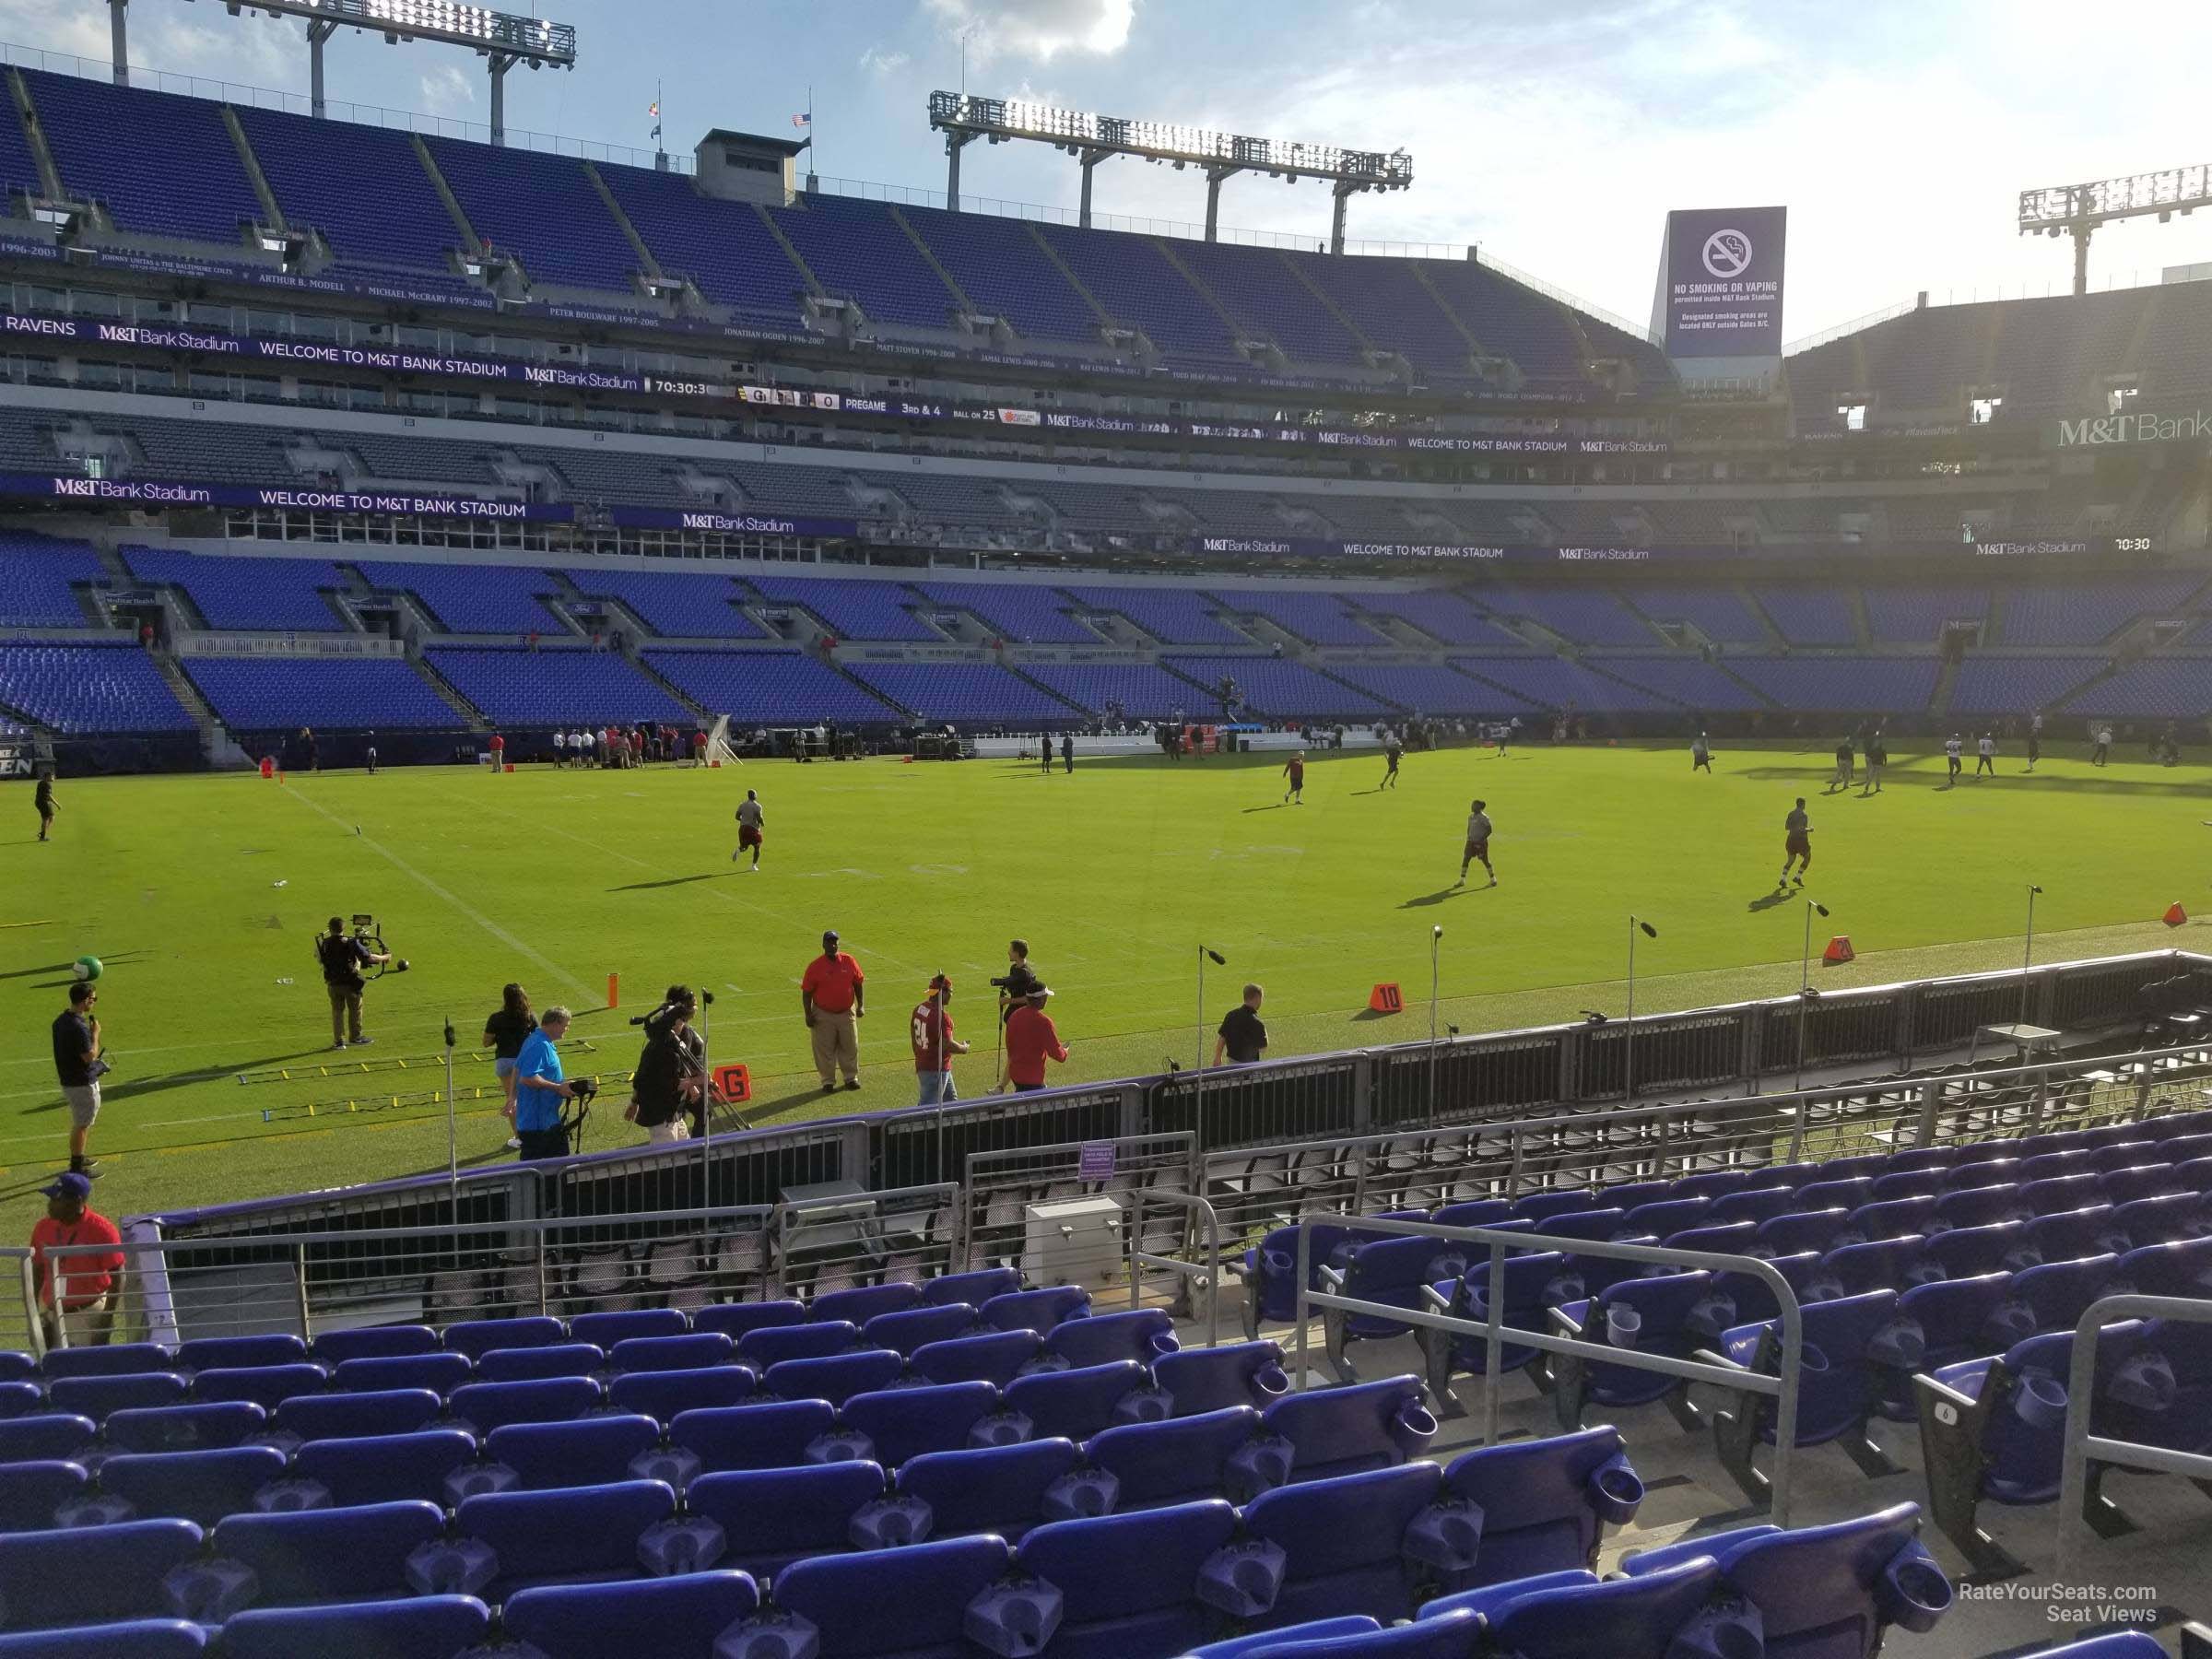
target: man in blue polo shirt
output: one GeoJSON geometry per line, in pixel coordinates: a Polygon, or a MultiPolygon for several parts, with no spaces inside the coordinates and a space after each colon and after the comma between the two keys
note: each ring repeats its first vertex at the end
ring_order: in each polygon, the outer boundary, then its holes
{"type": "Polygon", "coordinates": [[[515,1099],[514,1126],[522,1160],[566,1156],[569,1149],[567,1135],[561,1124],[562,1105],[574,1092],[565,1078],[558,1044],[565,1035],[571,1021],[571,1011],[559,1004],[546,1010],[536,1030],[524,1041],[514,1062],[515,1099]]]}

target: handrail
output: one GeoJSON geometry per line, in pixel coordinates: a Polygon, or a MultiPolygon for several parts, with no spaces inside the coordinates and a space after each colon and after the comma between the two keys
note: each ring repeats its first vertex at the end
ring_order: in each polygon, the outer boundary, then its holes
{"type": "Polygon", "coordinates": [[[1775,1459],[1769,1490],[1773,1524],[1788,1525],[1803,1347],[1802,1310],[1794,1290],[1772,1264],[1754,1257],[1612,1241],[1595,1241],[1483,1227],[1454,1227],[1371,1218],[1357,1220],[1359,1232],[1431,1237],[1479,1244],[1488,1248],[1488,1317],[1479,1322],[1311,1289],[1311,1216],[1299,1219],[1297,1318],[1298,1387],[1304,1392],[1310,1373],[1310,1306],[1366,1314],[1458,1334],[1485,1335],[1484,1418],[1480,1444],[1498,1444],[1503,1341],[1606,1363],[1643,1369],[1777,1398],[1775,1459]],[[1783,1329],[1779,1373],[1771,1378],[1712,1355],[1713,1363],[1677,1359],[1502,1324],[1505,1251],[1571,1247],[1572,1253],[1672,1266],[1750,1273],[1774,1292],[1783,1329]]]}
{"type": "MultiPolygon", "coordinates": [[[[1367,1066],[1373,1077],[1429,1052],[1443,1064],[1557,1042],[1568,1058],[1589,1029],[1578,1021],[1446,1038],[1441,1049],[1417,1042],[1342,1051],[1240,1068],[1207,1088],[1247,1093],[1287,1070],[1367,1066]]],[[[747,1157],[776,1137],[886,1134],[920,1115],[912,1107],[767,1125],[715,1135],[705,1148],[635,1147],[573,1157],[537,1167],[585,1182],[618,1164],[644,1171],[678,1167],[678,1160],[747,1157]]],[[[238,1225],[277,1206],[349,1204],[432,1185],[427,1175],[327,1194],[205,1206],[150,1218],[159,1224],[238,1225]]],[[[2023,982],[2018,968],[1852,988],[1833,994],[1835,1006],[1854,1006],[1889,997],[1908,1018],[1917,997],[2023,982]]],[[[1099,1080],[1019,1098],[1022,1112],[1047,1112],[1080,1099],[1119,1089],[1124,1100],[1124,1124],[1140,1135],[1152,1132],[1144,1100],[1170,1078],[1158,1075],[1099,1080]]],[[[2203,971],[2212,959],[2194,952],[2162,949],[2036,967],[2031,981],[2054,989],[2069,983],[2069,973],[2169,969],[2175,978],[2203,971]]],[[[1663,1035],[1688,1020],[1736,1017],[1747,1024],[1798,1003],[1794,996],[1755,998],[1638,1019],[1638,1028],[1663,1035]]],[[[1775,1103],[1866,1092],[1872,1080],[1783,1094],[1757,1095],[1765,1068],[1747,1055],[1743,1068],[1699,1087],[1702,1098],[1716,1099],[1724,1088],[1775,1103]]],[[[2212,1041],[2087,1060],[2076,1057],[1977,1073],[1983,1081],[2003,1081],[2147,1057],[2156,1059],[2212,1052],[2212,1041]]],[[[1526,1106],[1500,1106],[1492,1122],[1508,1121],[1531,1109],[1558,1113],[1589,1093],[1563,1077],[1554,1093],[1535,1095],[1526,1106]]],[[[1009,1103],[995,1097],[934,1110],[940,1128],[949,1119],[994,1124],[1009,1103]]],[[[1349,1137],[1369,1107],[1379,1104],[1379,1083],[1350,1100],[1340,1130],[1349,1137]]],[[[501,1166],[463,1177],[462,1185],[480,1191],[518,1178],[514,1166],[501,1166]]],[[[1917,1043],[1882,1050],[1908,1074],[1887,1081],[1894,1088],[1911,1080],[1917,1043]]],[[[1431,1122],[1404,1124],[1398,1132],[1461,1126],[1431,1122]]],[[[1624,1106],[1607,1112],[1618,1121],[1625,1111],[1652,1111],[1624,1106]]],[[[1882,1058],[1868,1053],[1858,1063],[1879,1065],[1882,1058]]],[[[441,1190],[448,1183],[441,1171],[433,1182],[441,1190]]]]}
{"type": "Polygon", "coordinates": [[[2062,1584],[2077,1581],[2081,1534],[2088,1524],[2083,1513],[2089,1459],[2140,1470],[2180,1475],[2200,1482],[2212,1478],[2212,1456],[2099,1437],[2090,1431],[2099,1332],[2106,1325],[2137,1316],[2212,1324],[2212,1301],[2123,1292],[2104,1296],[2088,1307],[2075,1329],[2070,1357],[2058,1518],[2056,1578],[2062,1584]]]}
{"type": "Polygon", "coordinates": [[[1220,1252],[1218,1218],[1211,1202],[1197,1194],[1170,1190],[1138,1189],[1133,1195],[1129,1267],[1130,1307],[1134,1312],[1139,1305],[1139,1265],[1162,1267],[1192,1280],[1194,1288],[1203,1282],[1207,1302],[1207,1348],[1218,1347],[1220,1252]],[[1148,1202],[1173,1203],[1203,1219],[1208,1246],[1202,1265],[1148,1253],[1142,1248],[1144,1210],[1148,1202]]]}
{"type": "MultiPolygon", "coordinates": [[[[67,1275],[67,1260],[78,1255],[122,1254],[125,1272],[145,1285],[158,1270],[166,1284],[173,1256],[189,1253],[288,1254],[292,1277],[291,1290],[303,1341],[313,1335],[308,1281],[310,1250],[344,1251],[361,1244],[416,1241],[451,1244],[471,1235],[509,1235],[534,1241],[541,1259],[539,1292],[543,1300],[542,1255],[549,1242],[557,1248],[564,1232],[598,1232],[611,1226],[644,1231],[661,1225],[768,1219],[781,1211],[801,1208],[799,1203],[712,1207],[633,1214],[511,1218],[430,1225],[231,1235],[215,1238],[168,1239],[127,1236],[117,1245],[91,1243],[49,1245],[43,1250],[57,1282],[67,1275]]],[[[24,1250],[21,1275],[28,1329],[43,1338],[29,1253],[24,1250]]],[[[53,1347],[71,1347],[68,1312],[57,1300],[53,1347]]],[[[843,1203],[874,1205],[887,1194],[855,1194],[843,1203]]]]}

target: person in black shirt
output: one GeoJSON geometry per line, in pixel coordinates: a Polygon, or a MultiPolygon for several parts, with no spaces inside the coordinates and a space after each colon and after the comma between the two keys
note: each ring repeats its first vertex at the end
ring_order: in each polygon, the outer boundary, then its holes
{"type": "Polygon", "coordinates": [[[101,1106],[99,1076],[107,1068],[101,1061],[100,1024],[94,1011],[99,993],[89,981],[79,981],[69,988],[69,1007],[52,1021],[53,1051],[57,1080],[70,1112],[69,1168],[74,1173],[95,1174],[98,1164],[87,1161],[86,1139],[101,1106]]]}
{"type": "Polygon", "coordinates": [[[345,934],[342,917],[330,917],[327,935],[315,943],[330,1002],[334,1050],[371,1041],[360,1031],[361,997],[366,986],[361,969],[388,961],[388,956],[371,951],[363,942],[345,934]]]}
{"type": "Polygon", "coordinates": [[[1002,1026],[1013,1008],[1030,996],[1044,989],[1043,982],[1029,963],[1029,947],[1026,941],[1018,938],[1009,942],[1009,967],[1005,975],[990,982],[1001,994],[999,1010],[1002,1026]]]}
{"type": "Polygon", "coordinates": [[[34,802],[40,819],[41,826],[38,840],[42,842],[48,841],[51,827],[56,813],[53,787],[53,775],[51,767],[40,771],[34,793],[34,802]]]}
{"type": "Polygon", "coordinates": [[[688,985],[670,985],[664,1005],[666,1015],[647,1024],[647,1040],[633,1077],[633,1097],[626,1116],[648,1133],[650,1142],[660,1144],[691,1138],[691,1125],[686,1119],[696,1117],[704,1130],[705,1053],[703,1039],[688,1025],[697,1011],[696,998],[688,985]]]}
{"type": "Polygon", "coordinates": [[[1212,1065],[1218,1067],[1226,1056],[1231,1064],[1252,1064],[1261,1059],[1267,1045],[1266,1029],[1259,1015],[1264,994],[1262,987],[1253,982],[1244,985],[1241,1003],[1226,1016],[1219,1026],[1212,1065]]]}
{"type": "Polygon", "coordinates": [[[508,982],[502,989],[502,1006],[487,1018],[482,1042],[494,1051],[495,1074],[503,1085],[503,1113],[512,1126],[507,1149],[519,1149],[520,1140],[512,1131],[515,1112],[514,1064],[524,1040],[538,1028],[525,991],[518,982],[508,982]]]}

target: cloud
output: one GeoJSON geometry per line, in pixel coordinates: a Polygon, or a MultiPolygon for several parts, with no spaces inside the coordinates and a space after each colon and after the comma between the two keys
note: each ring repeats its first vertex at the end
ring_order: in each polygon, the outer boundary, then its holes
{"type": "MultiPolygon", "coordinates": [[[[218,75],[234,82],[281,86],[297,80],[305,67],[300,28],[285,19],[253,13],[229,18],[218,8],[204,20],[197,11],[176,16],[142,7],[133,9],[129,18],[130,62],[135,68],[190,76],[218,75]]],[[[0,0],[0,39],[106,64],[112,60],[111,23],[106,8],[77,4],[76,0],[0,0]]]]}
{"type": "Polygon", "coordinates": [[[877,78],[888,78],[910,63],[910,54],[904,51],[888,50],[881,47],[871,47],[861,54],[857,65],[863,72],[877,78]]]}
{"type": "Polygon", "coordinates": [[[421,75],[418,85],[424,110],[432,114],[453,115],[473,107],[477,100],[475,81],[454,64],[441,61],[421,75]]]}
{"type": "Polygon", "coordinates": [[[1043,61],[1068,52],[1107,56],[1119,53],[1130,41],[1137,0],[924,0],[924,12],[935,18],[945,34],[956,40],[965,36],[970,64],[979,67],[999,57],[1043,61]]]}

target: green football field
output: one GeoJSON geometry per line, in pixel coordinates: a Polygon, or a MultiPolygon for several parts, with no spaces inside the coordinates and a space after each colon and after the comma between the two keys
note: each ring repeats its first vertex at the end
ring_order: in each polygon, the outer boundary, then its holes
{"type": "MultiPolygon", "coordinates": [[[[628,1021],[674,979],[711,990],[712,1056],[750,1066],[755,1120],[912,1103],[907,1016],[935,970],[956,980],[955,1019],[979,1050],[956,1066],[964,1095],[990,1087],[991,992],[1010,935],[1028,937],[1072,1056],[1067,1081],[1158,1071],[1195,1055],[1197,946],[1223,953],[1206,987],[1207,1037],[1247,978],[1264,984],[1275,1055],[1425,1036],[1432,925],[1441,925],[1441,1018],[1469,1032],[1619,1010],[1629,912],[1659,929],[1639,946],[1639,1003],[1649,1012],[1794,987],[1806,909],[1774,894],[1784,815],[1797,793],[1812,797],[1816,894],[1860,954],[1822,983],[1867,982],[2018,962],[2027,881],[2039,881],[2039,961],[2189,941],[2157,920],[2172,900],[2195,907],[2212,855],[2206,770],[2125,762],[2093,771],[2077,752],[1948,790],[1940,756],[1899,750],[1884,794],[1824,795],[1826,755],[1777,747],[1722,752],[1713,775],[1693,775],[1682,748],[1597,747],[1410,754],[1395,790],[1372,754],[1314,758],[1301,807],[1282,805],[1278,759],[1097,761],[1046,777],[1028,763],[758,765],[735,770],[489,773],[448,767],[267,781],[233,775],[63,782],[57,841],[38,846],[27,788],[0,851],[0,1233],[21,1237],[66,1147],[46,1034],[81,952],[105,959],[100,1013],[115,1065],[95,1139],[101,1208],[118,1216],[443,1168],[444,1110],[408,1098],[436,1088],[442,1019],[473,1046],[505,980],[580,1011],[577,1032],[599,1046],[571,1069],[628,1069],[637,1052],[628,1021]],[[831,925],[868,974],[863,1092],[823,1098],[809,1066],[795,982],[831,925]],[[328,1054],[328,1014],[310,942],[330,914],[372,912],[414,970],[369,989],[370,1050],[328,1054]],[[1453,886],[1470,797],[1489,801],[1500,887],[1453,886]],[[734,806],[750,784],[768,808],[768,857],[758,876],[731,864],[734,806]],[[1404,986],[1406,1013],[1365,1014],[1375,981],[1404,986]],[[620,1009],[605,1012],[608,974],[620,974],[620,1009]]],[[[496,1108],[464,1099],[459,1150],[470,1163],[505,1157],[496,1108]]],[[[617,1095],[594,1115],[588,1148],[632,1140],[617,1095]]],[[[461,1065],[465,1096],[491,1078],[488,1061],[461,1065]]]]}

